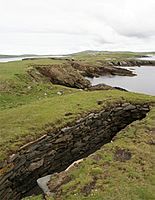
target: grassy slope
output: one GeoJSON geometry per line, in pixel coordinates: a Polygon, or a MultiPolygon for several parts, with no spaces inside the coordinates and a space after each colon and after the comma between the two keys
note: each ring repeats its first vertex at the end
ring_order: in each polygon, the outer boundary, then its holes
{"type": "Polygon", "coordinates": [[[0,80],[5,80],[9,78],[9,79],[12,78],[14,79],[14,75],[17,74],[24,74],[26,69],[32,64],[54,64],[62,62],[64,62],[64,60],[60,60],[44,59],[35,59],[37,60],[32,60],[16,61],[8,62],[4,63],[0,63],[0,80]]]}
{"type": "Polygon", "coordinates": [[[17,61],[5,63],[0,63],[0,108],[3,109],[15,107],[22,105],[27,104],[36,100],[40,100],[45,98],[48,97],[52,97],[56,95],[58,91],[63,90],[67,93],[68,90],[68,92],[73,91],[73,89],[69,89],[64,87],[47,83],[39,82],[41,83],[34,82],[29,78],[26,72],[29,68],[30,68],[31,64],[53,64],[63,62],[63,61],[54,60],[48,59],[40,59],[38,60],[30,61],[32,60],[21,61],[17,61]]]}
{"type": "Polygon", "coordinates": [[[155,149],[154,145],[155,137],[155,108],[153,108],[147,117],[141,121],[137,121],[133,123],[119,133],[116,137],[113,143],[106,144],[99,150],[92,155],[85,159],[83,162],[72,168],[70,170],[67,175],[72,179],[67,183],[58,188],[59,194],[57,192],[57,198],[48,198],[55,200],[57,199],[62,200],[122,200],[151,200],[155,199],[155,155],[154,157],[155,149]],[[130,151],[132,156],[130,160],[122,161],[124,162],[115,159],[115,154],[118,149],[130,151]]]}

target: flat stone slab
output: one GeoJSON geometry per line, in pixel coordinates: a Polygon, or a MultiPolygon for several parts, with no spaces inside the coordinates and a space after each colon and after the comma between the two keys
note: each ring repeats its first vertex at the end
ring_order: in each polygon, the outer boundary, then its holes
{"type": "Polygon", "coordinates": [[[37,180],[37,183],[42,190],[43,190],[44,194],[50,194],[50,192],[48,186],[49,185],[47,185],[50,180],[52,175],[47,175],[47,176],[40,178],[37,180]]]}

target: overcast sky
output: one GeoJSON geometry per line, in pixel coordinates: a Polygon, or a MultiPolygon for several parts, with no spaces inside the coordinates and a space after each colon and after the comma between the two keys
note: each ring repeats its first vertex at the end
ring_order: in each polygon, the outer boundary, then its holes
{"type": "Polygon", "coordinates": [[[85,50],[119,50],[142,51],[155,51],[155,0],[0,0],[0,54],[20,54],[25,53],[48,54],[62,54],[85,50]]]}

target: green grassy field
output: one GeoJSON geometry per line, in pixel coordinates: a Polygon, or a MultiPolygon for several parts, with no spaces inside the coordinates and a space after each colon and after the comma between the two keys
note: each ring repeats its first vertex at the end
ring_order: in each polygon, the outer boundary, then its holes
{"type": "Polygon", "coordinates": [[[47,59],[40,59],[32,61],[30,60],[22,61],[17,61],[5,63],[0,63],[0,108],[2,109],[15,107],[19,105],[27,104],[36,100],[39,100],[48,97],[52,97],[56,95],[58,91],[64,90],[66,93],[72,91],[73,89],[57,85],[52,85],[51,83],[43,82],[36,82],[31,79],[27,74],[27,70],[30,69],[32,64],[52,64],[61,63],[62,61],[47,59]]]}

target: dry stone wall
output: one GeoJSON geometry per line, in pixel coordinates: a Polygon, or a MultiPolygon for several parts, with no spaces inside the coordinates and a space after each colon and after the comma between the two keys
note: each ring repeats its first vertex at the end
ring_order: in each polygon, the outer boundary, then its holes
{"type": "Polygon", "coordinates": [[[84,157],[85,157],[94,152],[106,143],[110,142],[111,140],[117,133],[119,131],[135,120],[144,118],[149,109],[149,105],[133,105],[129,103],[122,104],[118,104],[113,107],[99,111],[96,113],[91,113],[85,117],[77,121],[71,126],[49,133],[41,138],[23,147],[15,154],[10,157],[7,162],[4,163],[0,170],[5,172],[0,177],[0,200],[16,200],[21,199],[22,196],[35,187],[37,179],[48,174],[59,172],[65,169],[73,162],[84,157]]]}

